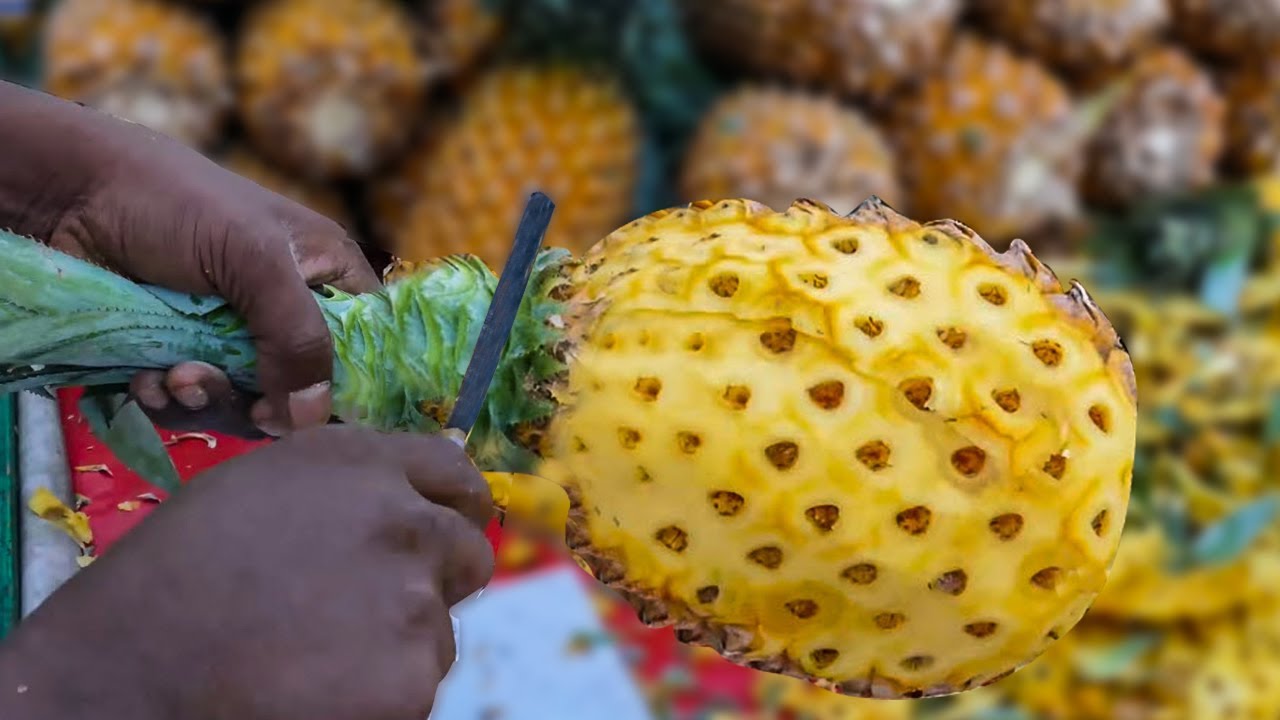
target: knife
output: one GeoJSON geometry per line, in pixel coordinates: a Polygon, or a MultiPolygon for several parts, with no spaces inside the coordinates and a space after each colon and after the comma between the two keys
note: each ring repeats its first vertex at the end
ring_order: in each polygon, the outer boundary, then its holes
{"type": "Polygon", "coordinates": [[[464,446],[482,409],[491,383],[509,338],[555,206],[548,196],[539,191],[531,195],[515,234],[512,249],[505,263],[453,407],[444,427],[445,434],[464,446]]]}

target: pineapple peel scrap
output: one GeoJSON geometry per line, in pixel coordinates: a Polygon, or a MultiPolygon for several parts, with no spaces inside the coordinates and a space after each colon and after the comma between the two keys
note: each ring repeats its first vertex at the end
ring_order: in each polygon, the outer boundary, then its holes
{"type": "Polygon", "coordinates": [[[570,509],[569,499],[563,488],[551,480],[533,475],[498,472],[485,472],[484,476],[491,490],[495,507],[509,514],[518,520],[532,524],[536,530],[548,532],[559,538],[564,538],[570,509]]]}
{"type": "Polygon", "coordinates": [[[93,544],[93,534],[86,514],[73,510],[46,488],[42,487],[37,489],[28,502],[28,508],[32,513],[62,530],[82,548],[93,544]]]}

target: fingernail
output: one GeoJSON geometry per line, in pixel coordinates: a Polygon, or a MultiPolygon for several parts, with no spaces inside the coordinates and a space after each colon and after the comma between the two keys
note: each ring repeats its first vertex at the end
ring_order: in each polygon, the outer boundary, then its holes
{"type": "Polygon", "coordinates": [[[465,449],[467,441],[467,435],[461,430],[452,428],[448,428],[441,431],[441,435],[453,442],[458,446],[465,449]]]}
{"type": "Polygon", "coordinates": [[[250,418],[254,425],[263,433],[276,438],[283,437],[287,428],[276,420],[272,411],[270,404],[267,400],[263,399],[256,402],[250,409],[250,418]]]}
{"type": "Polygon", "coordinates": [[[190,385],[177,388],[174,392],[174,395],[180,404],[190,410],[202,410],[207,406],[209,398],[207,394],[203,388],[197,385],[190,385]]]}
{"type": "Polygon", "coordinates": [[[153,410],[162,410],[168,406],[170,399],[169,395],[162,387],[150,385],[136,389],[135,394],[138,401],[144,406],[153,410]]]}
{"type": "Polygon", "coordinates": [[[325,381],[294,392],[289,395],[288,403],[289,419],[293,428],[298,429],[323,425],[328,422],[332,414],[332,404],[330,392],[330,383],[325,381]]]}

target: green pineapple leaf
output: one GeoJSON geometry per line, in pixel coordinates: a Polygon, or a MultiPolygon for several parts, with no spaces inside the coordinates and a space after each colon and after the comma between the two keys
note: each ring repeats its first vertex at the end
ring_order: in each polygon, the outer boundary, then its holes
{"type": "Polygon", "coordinates": [[[128,400],[126,395],[116,392],[109,388],[99,388],[85,393],[79,404],[80,412],[89,424],[95,436],[106,445],[119,460],[145,480],[170,494],[177,492],[181,486],[181,480],[164,443],[154,425],[136,403],[128,400]]]}
{"type": "Polygon", "coordinates": [[[1103,682],[1119,680],[1141,669],[1139,659],[1159,643],[1160,637],[1157,633],[1145,632],[1135,634],[1118,643],[1099,649],[1090,648],[1077,650],[1073,658],[1078,672],[1085,680],[1093,682],[1103,682]]]}
{"type": "Polygon", "coordinates": [[[1191,544],[1189,558],[1191,567],[1207,567],[1227,564],[1241,556],[1267,528],[1273,524],[1280,509],[1280,494],[1271,494],[1249,503],[1201,531],[1191,544]]]}

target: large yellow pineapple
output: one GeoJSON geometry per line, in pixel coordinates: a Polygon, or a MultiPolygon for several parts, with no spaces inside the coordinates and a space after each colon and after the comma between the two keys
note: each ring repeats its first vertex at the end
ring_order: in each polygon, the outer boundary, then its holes
{"type": "Polygon", "coordinates": [[[887,126],[899,152],[909,206],[914,214],[926,217],[950,217],[983,229],[984,236],[1001,243],[1046,225],[1073,220],[1079,212],[1075,185],[1079,170],[1078,155],[1084,136],[1066,89],[1041,65],[1019,57],[1003,47],[969,36],[961,37],[939,70],[925,80],[914,92],[898,100],[887,126]]]}
{"type": "Polygon", "coordinates": [[[837,209],[849,210],[873,194],[895,204],[901,199],[896,164],[883,134],[857,111],[828,98],[800,91],[746,87],[720,100],[702,121],[684,161],[680,185],[685,198],[745,196],[773,206],[785,206],[798,197],[815,198],[837,209]]]}
{"type": "Polygon", "coordinates": [[[1169,46],[1144,54],[1121,81],[1122,92],[1108,111],[1096,135],[1091,140],[1084,183],[1085,197],[1101,207],[1123,206],[1148,196],[1177,194],[1205,188],[1216,179],[1216,167],[1224,147],[1225,105],[1209,74],[1180,49],[1169,46]]]}
{"type": "Polygon", "coordinates": [[[1270,51],[1280,45],[1280,0],[1169,0],[1174,10],[1175,24],[1182,41],[1204,52],[1223,57],[1245,60],[1256,57],[1259,52],[1270,51]]]}
{"type": "Polygon", "coordinates": [[[1280,44],[1269,56],[1255,57],[1243,62],[1228,75],[1226,85],[1226,100],[1228,109],[1226,158],[1232,169],[1240,174],[1249,176],[1280,172],[1280,44]]]}
{"type": "Polygon", "coordinates": [[[233,100],[223,40],[205,19],[178,4],[146,0],[65,0],[57,4],[47,21],[43,51],[44,89],[53,94],[85,104],[148,127],[190,145],[203,148],[216,139],[233,100]]]}
{"type": "Polygon", "coordinates": [[[934,65],[947,41],[962,5],[956,0],[726,0],[681,0],[688,27],[702,48],[726,62],[742,66],[759,75],[782,78],[874,100],[884,100],[896,88],[934,65]]]}
{"type": "Polygon", "coordinates": [[[547,245],[582,251],[624,220],[630,210],[639,166],[639,119],[617,82],[566,66],[502,68],[487,74],[464,98],[459,116],[425,139],[425,146],[412,154],[396,175],[377,190],[375,210],[380,210],[379,226],[390,235],[395,254],[407,260],[418,261],[453,253],[473,253],[497,270],[505,259],[524,199],[531,190],[541,190],[556,199],[557,211],[546,238],[547,245]]]}
{"type": "Polygon", "coordinates": [[[346,202],[340,193],[326,185],[308,182],[283,172],[246,147],[235,147],[220,159],[224,167],[333,220],[350,230],[354,228],[346,202]]]}
{"type": "Polygon", "coordinates": [[[568,487],[573,505],[568,541],[601,580],[623,591],[649,624],[674,624],[682,641],[711,646],[731,659],[767,671],[811,677],[852,696],[901,697],[951,693],[989,683],[1029,660],[1075,624],[1105,581],[1126,513],[1135,430],[1132,368],[1109,324],[1078,285],[1065,290],[1020,242],[999,256],[971,231],[951,221],[918,225],[873,200],[844,218],[815,203],[801,202],[782,215],[751,203],[729,201],[651,215],[613,233],[586,255],[568,287],[568,379],[554,394],[560,406],[539,449],[548,459],[541,472],[568,487]]]}
{"type": "Polygon", "coordinates": [[[1166,0],[1018,0],[975,0],[974,5],[984,22],[1004,39],[1029,52],[1045,62],[1076,77],[1089,80],[1125,63],[1157,38],[1171,17],[1166,0]]]}
{"type": "Polygon", "coordinates": [[[400,150],[409,139],[423,96],[427,70],[417,46],[417,38],[409,13],[391,0],[269,0],[253,8],[242,31],[236,66],[241,117],[257,150],[275,161],[313,179],[367,176],[400,150]]]}

